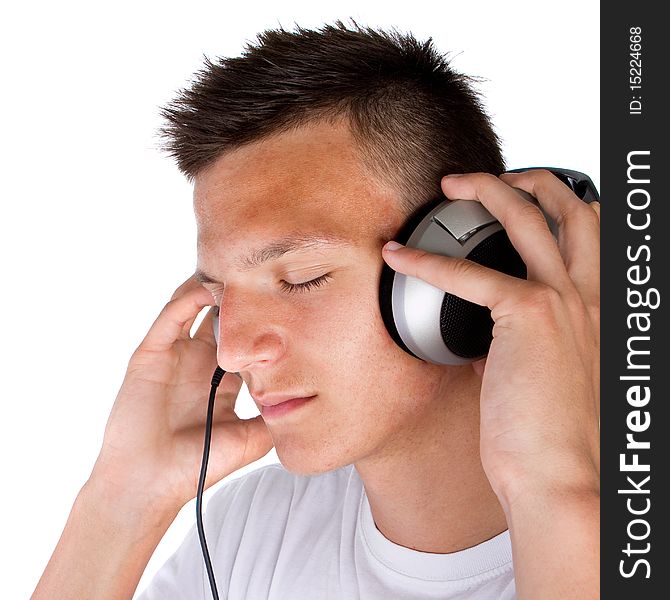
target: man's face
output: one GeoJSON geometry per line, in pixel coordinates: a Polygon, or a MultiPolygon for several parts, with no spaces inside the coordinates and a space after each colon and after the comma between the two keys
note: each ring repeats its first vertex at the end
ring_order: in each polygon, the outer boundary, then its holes
{"type": "Polygon", "coordinates": [[[281,416],[263,415],[279,456],[286,469],[299,473],[318,473],[363,460],[406,450],[408,436],[417,435],[439,398],[445,369],[415,359],[397,347],[385,329],[379,310],[378,289],[382,263],[381,246],[393,237],[404,221],[395,192],[366,174],[347,126],[323,123],[267,138],[226,154],[195,179],[194,204],[198,228],[198,268],[219,283],[204,284],[215,295],[220,312],[218,363],[226,371],[239,372],[263,414],[263,395],[287,393],[295,397],[316,396],[281,416]],[[318,280],[308,288],[290,290],[287,286],[318,280]]]}

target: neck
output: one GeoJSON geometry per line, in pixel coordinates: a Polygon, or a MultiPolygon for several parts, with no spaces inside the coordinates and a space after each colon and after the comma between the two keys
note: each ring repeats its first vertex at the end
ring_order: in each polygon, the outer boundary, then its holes
{"type": "Polygon", "coordinates": [[[479,399],[480,381],[469,366],[454,370],[440,388],[434,408],[411,430],[420,434],[408,432],[394,438],[393,445],[356,463],[355,467],[363,482],[376,526],[385,537],[396,544],[420,551],[434,553],[449,553],[465,549],[487,540],[507,529],[505,516],[482,468],[479,450],[479,399]],[[460,390],[456,397],[452,390],[460,390]]]}

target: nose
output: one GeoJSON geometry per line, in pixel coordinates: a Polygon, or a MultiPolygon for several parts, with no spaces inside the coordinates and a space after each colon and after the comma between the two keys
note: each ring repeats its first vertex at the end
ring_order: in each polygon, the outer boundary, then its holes
{"type": "Polygon", "coordinates": [[[275,365],[285,353],[286,345],[282,330],[270,301],[260,295],[243,294],[228,288],[222,297],[218,318],[218,335],[217,360],[220,367],[228,372],[238,372],[254,368],[267,368],[275,365]]]}

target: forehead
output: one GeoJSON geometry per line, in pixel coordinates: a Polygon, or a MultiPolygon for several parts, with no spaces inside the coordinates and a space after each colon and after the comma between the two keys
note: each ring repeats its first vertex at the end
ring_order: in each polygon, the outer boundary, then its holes
{"type": "Polygon", "coordinates": [[[319,123],[303,127],[246,145],[221,157],[195,178],[194,207],[198,228],[198,247],[224,244],[232,247],[246,240],[297,233],[338,235],[352,240],[391,237],[402,222],[396,191],[370,175],[365,168],[358,149],[346,124],[319,123]]]}

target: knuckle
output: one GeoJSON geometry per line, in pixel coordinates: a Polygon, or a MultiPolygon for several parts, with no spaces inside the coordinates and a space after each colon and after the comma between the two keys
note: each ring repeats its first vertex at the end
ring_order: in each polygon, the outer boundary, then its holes
{"type": "Polygon", "coordinates": [[[535,191],[541,191],[560,182],[560,181],[552,172],[547,169],[533,169],[527,172],[527,175],[532,184],[535,191]]]}
{"type": "Polygon", "coordinates": [[[530,202],[525,202],[519,206],[519,213],[531,219],[544,219],[542,212],[538,206],[530,202]]]}
{"type": "Polygon", "coordinates": [[[475,177],[479,179],[482,183],[489,183],[496,182],[500,179],[499,178],[492,174],[487,172],[478,172],[480,173],[475,173],[475,177]]]}
{"type": "Polygon", "coordinates": [[[569,222],[575,224],[595,229],[599,229],[600,225],[600,219],[594,210],[587,204],[581,201],[578,203],[563,206],[557,218],[557,224],[562,227],[569,222]]]}
{"type": "Polygon", "coordinates": [[[530,172],[532,177],[534,177],[539,183],[546,184],[552,184],[558,181],[558,179],[552,172],[547,169],[535,169],[530,172]]]}
{"type": "Polygon", "coordinates": [[[574,313],[576,315],[582,315],[587,313],[587,308],[583,297],[579,290],[576,286],[573,285],[566,288],[560,298],[561,302],[564,304],[568,312],[574,313]]]}
{"type": "Polygon", "coordinates": [[[561,302],[561,297],[558,291],[548,285],[542,284],[533,284],[528,291],[524,300],[525,309],[535,312],[554,312],[561,302]]]}
{"type": "Polygon", "coordinates": [[[489,173],[482,172],[480,173],[472,174],[475,182],[475,188],[478,194],[484,192],[492,186],[499,184],[500,182],[499,178],[489,173]]]}
{"type": "Polygon", "coordinates": [[[465,259],[455,259],[452,263],[453,274],[458,277],[466,277],[477,272],[478,268],[479,268],[477,264],[472,261],[465,259]]]}
{"type": "Polygon", "coordinates": [[[149,354],[144,341],[134,350],[128,362],[127,367],[127,372],[132,372],[142,368],[147,362],[149,358],[149,354]]]}
{"type": "Polygon", "coordinates": [[[178,305],[182,301],[180,296],[180,298],[174,298],[168,301],[162,308],[158,317],[161,320],[170,320],[174,319],[177,312],[175,309],[178,305]]]}
{"type": "Polygon", "coordinates": [[[552,172],[547,169],[541,168],[532,168],[518,173],[510,174],[506,174],[506,176],[513,176],[524,188],[528,187],[531,194],[535,196],[544,192],[547,188],[556,184],[559,180],[552,172]]]}
{"type": "Polygon", "coordinates": [[[415,276],[422,277],[429,273],[431,269],[432,263],[432,259],[431,255],[427,252],[423,250],[418,250],[416,255],[414,259],[414,272],[415,276]]]}
{"type": "Polygon", "coordinates": [[[552,172],[546,169],[534,169],[528,172],[532,187],[532,194],[537,197],[547,194],[553,188],[559,184],[564,185],[552,172]]]}
{"type": "Polygon", "coordinates": [[[173,297],[166,303],[162,310],[163,315],[164,314],[171,311],[174,306],[176,305],[179,300],[179,297],[173,297]]]}
{"type": "Polygon", "coordinates": [[[187,283],[183,284],[174,291],[170,299],[171,300],[175,300],[182,296],[187,288],[187,283]]]}
{"type": "Polygon", "coordinates": [[[585,222],[597,229],[600,229],[600,223],[601,223],[599,211],[600,210],[596,209],[589,204],[584,204],[584,214],[583,218],[585,222]]]}
{"type": "Polygon", "coordinates": [[[524,202],[517,210],[513,211],[511,218],[514,219],[515,215],[518,220],[526,225],[537,226],[547,226],[546,220],[541,210],[535,205],[529,202],[524,202]]]}

